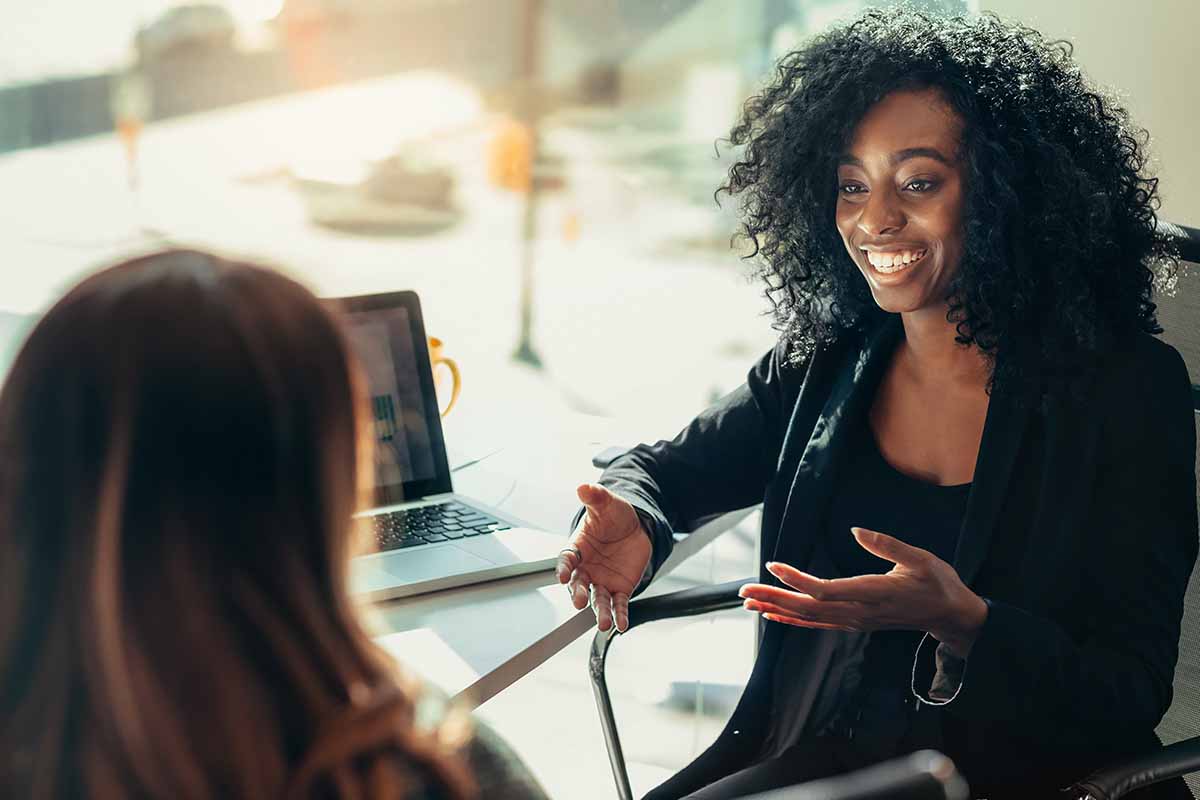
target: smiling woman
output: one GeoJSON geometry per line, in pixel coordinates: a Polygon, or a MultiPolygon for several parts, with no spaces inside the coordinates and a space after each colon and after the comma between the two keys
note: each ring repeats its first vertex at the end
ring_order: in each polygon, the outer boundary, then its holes
{"type": "MultiPolygon", "coordinates": [[[[740,198],[781,336],[737,390],[703,413],[672,441],[634,448],[578,493],[585,507],[558,571],[580,608],[592,594],[600,628],[626,626],[628,597],[667,558],[675,523],[763,502],[760,582],[744,586],[745,608],[765,620],[754,671],[726,730],[698,759],[647,796],[652,800],[726,800],[843,772],[929,746],[950,754],[979,798],[1046,798],[1105,763],[1155,746],[1154,728],[1170,703],[1184,592],[1197,552],[1195,433],[1188,375],[1179,354],[1160,340],[1152,296],[1156,269],[1169,276],[1176,264],[1155,233],[1156,179],[1145,172],[1141,138],[1119,106],[1086,82],[1066,46],[994,18],[940,18],[900,9],[870,12],[783,58],[774,81],[749,102],[730,139],[746,147],[724,190],[740,198]]],[[[1178,780],[1155,785],[1137,797],[1187,797],[1178,780]]]]}

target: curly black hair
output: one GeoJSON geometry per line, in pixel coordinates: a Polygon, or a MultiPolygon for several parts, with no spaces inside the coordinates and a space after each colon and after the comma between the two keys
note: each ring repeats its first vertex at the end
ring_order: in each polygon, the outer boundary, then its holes
{"type": "Polygon", "coordinates": [[[837,161],[868,108],[897,89],[936,88],[965,122],[960,154],[965,178],[963,258],[952,287],[948,320],[956,325],[959,342],[977,345],[992,361],[991,388],[1030,380],[1042,388],[1082,376],[1110,348],[1133,332],[1161,333],[1152,299],[1156,273],[1173,276],[1179,264],[1168,243],[1156,234],[1157,179],[1146,174],[1146,132],[1131,126],[1126,110],[1084,78],[1067,42],[1049,41],[1037,31],[990,15],[950,17],[902,7],[869,11],[851,23],[827,31],[782,59],[770,84],[747,101],[728,141],[745,147],[719,192],[741,197],[743,234],[749,239],[779,329],[797,359],[850,330],[862,329],[882,314],[844,248],[835,224],[837,161]]]}

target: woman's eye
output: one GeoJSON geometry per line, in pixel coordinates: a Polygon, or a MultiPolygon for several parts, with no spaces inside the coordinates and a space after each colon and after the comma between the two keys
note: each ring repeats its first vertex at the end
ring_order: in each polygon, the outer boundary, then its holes
{"type": "Polygon", "coordinates": [[[935,188],[935,183],[932,181],[924,179],[914,179],[905,184],[905,189],[920,193],[927,192],[935,188]]]}
{"type": "Polygon", "coordinates": [[[859,184],[842,184],[839,188],[839,193],[846,195],[855,195],[863,193],[867,190],[859,184]]]}

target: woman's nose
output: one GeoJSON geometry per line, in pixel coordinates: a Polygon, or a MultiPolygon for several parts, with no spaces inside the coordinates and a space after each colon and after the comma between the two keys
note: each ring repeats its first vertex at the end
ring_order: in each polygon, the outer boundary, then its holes
{"type": "Polygon", "coordinates": [[[896,232],[904,227],[906,220],[892,192],[879,191],[870,193],[857,222],[858,228],[867,235],[874,237],[896,232]]]}

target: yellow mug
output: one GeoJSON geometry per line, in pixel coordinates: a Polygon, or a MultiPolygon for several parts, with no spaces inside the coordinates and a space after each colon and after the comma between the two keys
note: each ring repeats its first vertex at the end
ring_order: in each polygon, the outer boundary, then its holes
{"type": "MultiPolygon", "coordinates": [[[[436,337],[429,337],[428,342],[431,370],[436,371],[439,365],[443,365],[450,371],[453,382],[450,399],[447,405],[440,413],[443,418],[447,416],[455,405],[461,390],[461,373],[455,360],[447,357],[443,354],[444,342],[436,337]]],[[[435,375],[435,384],[438,382],[435,375]]]]}

